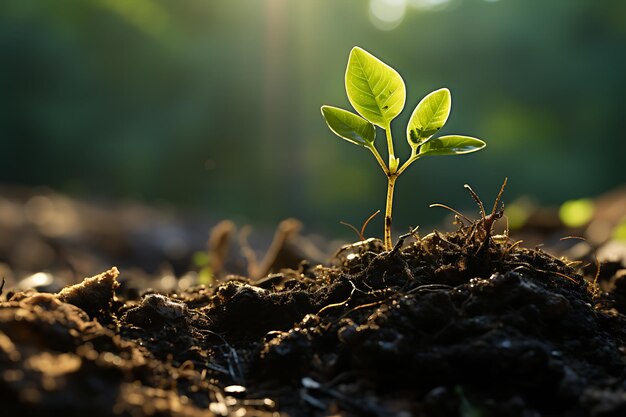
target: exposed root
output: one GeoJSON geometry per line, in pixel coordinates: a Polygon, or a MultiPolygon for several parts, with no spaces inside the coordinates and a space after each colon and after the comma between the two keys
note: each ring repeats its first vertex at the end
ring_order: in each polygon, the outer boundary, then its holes
{"type": "Polygon", "coordinates": [[[339,223],[346,226],[350,228],[356,233],[359,238],[360,242],[365,240],[365,230],[370,221],[377,215],[381,212],[378,210],[375,212],[367,218],[363,224],[361,229],[359,231],[356,227],[349,223],[341,221],[339,223]]]}
{"type": "Polygon", "coordinates": [[[500,190],[495,200],[491,213],[487,215],[482,202],[478,196],[468,184],[463,185],[470,193],[472,197],[476,202],[480,209],[482,225],[484,236],[480,236],[483,242],[476,253],[478,254],[486,249],[484,248],[490,243],[493,226],[496,221],[503,217],[504,213],[504,203],[501,204],[501,198],[507,183],[507,178],[505,178],[500,190]]]}
{"type": "MultiPolygon", "coordinates": [[[[593,281],[593,289],[594,297],[597,297],[600,291],[599,287],[597,283],[601,272],[601,265],[594,251],[593,254],[594,262],[596,266],[596,272],[593,281]]],[[[573,239],[580,240],[586,242],[588,241],[584,237],[574,236],[567,236],[560,239],[561,241],[569,239],[573,239]]],[[[583,263],[582,260],[578,262],[583,263]]]]}
{"type": "Polygon", "coordinates": [[[355,232],[357,236],[360,241],[364,240],[363,237],[363,236],[359,230],[353,225],[347,222],[342,221],[338,222],[343,225],[348,227],[355,232]]]}
{"type": "Polygon", "coordinates": [[[440,207],[448,210],[455,214],[455,224],[459,223],[461,218],[468,222],[470,225],[473,221],[458,211],[446,205],[438,203],[434,203],[436,204],[432,204],[428,207],[432,208],[436,207],[440,207]]]}

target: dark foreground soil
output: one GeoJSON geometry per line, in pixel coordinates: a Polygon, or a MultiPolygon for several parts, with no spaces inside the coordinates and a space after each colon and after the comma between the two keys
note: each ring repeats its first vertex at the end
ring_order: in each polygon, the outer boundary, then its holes
{"type": "Polygon", "coordinates": [[[0,305],[0,413],[4,416],[274,416],[278,415],[301,416],[626,416],[625,354],[626,342],[626,274],[618,266],[606,278],[605,292],[594,285],[594,267],[587,281],[576,264],[555,258],[539,250],[526,249],[509,239],[486,237],[483,221],[448,234],[434,233],[387,253],[378,240],[369,240],[341,249],[330,268],[303,263],[298,271],[288,270],[255,281],[234,277],[214,288],[199,287],[175,294],[139,293],[118,284],[116,268],[55,294],[28,292],[10,293],[0,305]]]}

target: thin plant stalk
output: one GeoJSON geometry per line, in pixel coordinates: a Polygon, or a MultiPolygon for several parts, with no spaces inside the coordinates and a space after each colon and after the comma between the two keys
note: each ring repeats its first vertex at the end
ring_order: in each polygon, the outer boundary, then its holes
{"type": "Polygon", "coordinates": [[[397,174],[388,174],[387,178],[388,180],[386,203],[386,207],[384,223],[384,242],[385,250],[389,251],[393,248],[391,227],[392,225],[392,214],[393,198],[395,186],[395,183],[397,179],[397,174]]]}
{"type": "Polygon", "coordinates": [[[393,138],[389,125],[386,129],[386,137],[388,145],[389,159],[389,168],[385,165],[377,149],[372,144],[369,148],[379,163],[387,179],[387,191],[384,224],[384,246],[387,251],[391,250],[393,246],[392,231],[392,222],[393,200],[396,180],[403,171],[413,162],[419,158],[414,149],[409,159],[398,169],[399,161],[393,153],[393,138]]]}
{"type": "Polygon", "coordinates": [[[388,147],[389,170],[393,175],[397,171],[399,162],[395,156],[390,124],[385,127],[386,136],[388,147]]]}
{"type": "Polygon", "coordinates": [[[392,218],[393,198],[396,180],[398,176],[397,172],[398,168],[399,160],[395,157],[393,145],[393,140],[391,130],[391,124],[389,123],[385,128],[388,147],[389,159],[389,165],[387,170],[384,170],[387,177],[387,187],[386,206],[384,224],[384,246],[387,251],[391,250],[393,245],[392,240],[392,218]]]}

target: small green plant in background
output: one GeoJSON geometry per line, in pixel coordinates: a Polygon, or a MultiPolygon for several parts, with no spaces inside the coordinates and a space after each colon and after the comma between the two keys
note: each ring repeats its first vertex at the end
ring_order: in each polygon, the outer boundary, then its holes
{"type": "Polygon", "coordinates": [[[349,101],[360,115],[335,107],[324,105],[321,110],[328,126],[336,135],[352,143],[370,150],[378,162],[386,176],[388,181],[384,227],[384,244],[387,251],[392,249],[391,225],[393,197],[396,180],[412,163],[425,156],[432,155],[455,155],[475,152],[487,146],[482,140],[467,136],[453,135],[434,137],[447,121],[451,106],[451,96],[449,90],[444,88],[431,92],[418,103],[411,116],[406,131],[406,137],[411,149],[411,155],[403,164],[395,154],[391,130],[391,121],[400,114],[404,107],[406,99],[406,91],[403,79],[394,69],[366,51],[358,47],[354,47],[350,54],[345,76],[345,86],[349,101]],[[385,130],[388,150],[388,165],[383,159],[374,144],[376,135],[376,126],[385,130]]]}
{"type": "Polygon", "coordinates": [[[569,200],[562,204],[559,209],[559,217],[561,221],[565,226],[575,228],[582,227],[589,223],[593,217],[595,209],[593,200],[586,198],[582,198],[584,199],[569,200]]]}

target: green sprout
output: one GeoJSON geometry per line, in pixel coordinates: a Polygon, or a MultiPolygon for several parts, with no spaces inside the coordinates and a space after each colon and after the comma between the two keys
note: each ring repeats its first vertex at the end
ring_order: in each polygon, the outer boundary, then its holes
{"type": "Polygon", "coordinates": [[[445,124],[449,116],[451,105],[450,91],[444,88],[431,92],[418,103],[410,118],[406,131],[407,140],[411,148],[411,155],[401,166],[399,158],[395,155],[390,123],[403,110],[406,99],[406,91],[403,79],[394,69],[363,49],[354,46],[350,54],[345,76],[345,86],[349,101],[360,115],[335,107],[325,105],[320,108],[330,130],[341,138],[371,151],[388,179],[384,228],[384,244],[387,251],[392,249],[391,229],[393,196],[396,180],[413,162],[427,155],[452,155],[465,154],[477,151],[487,146],[482,140],[467,136],[453,135],[433,137],[445,124]],[[384,161],[374,144],[376,135],[375,125],[385,130],[388,150],[388,166],[384,161]]]}

